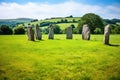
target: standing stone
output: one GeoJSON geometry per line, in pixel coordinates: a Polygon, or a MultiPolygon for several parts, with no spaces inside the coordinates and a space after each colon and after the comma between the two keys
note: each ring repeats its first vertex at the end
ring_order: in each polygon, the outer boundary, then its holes
{"type": "Polygon", "coordinates": [[[52,24],[49,25],[49,30],[48,39],[54,39],[54,29],[52,24]]]}
{"type": "Polygon", "coordinates": [[[35,35],[37,40],[41,40],[42,38],[42,34],[39,28],[38,23],[35,27],[35,35]]]}
{"type": "Polygon", "coordinates": [[[33,27],[28,26],[27,28],[28,40],[33,41],[34,41],[34,32],[32,28],[33,27]]]}
{"type": "Polygon", "coordinates": [[[86,23],[84,26],[83,24],[82,33],[82,39],[85,40],[90,40],[90,29],[88,25],[86,23]]]}
{"type": "Polygon", "coordinates": [[[106,25],[108,26],[105,26],[104,33],[104,44],[109,44],[109,40],[110,30],[110,25],[106,25]]]}
{"type": "Polygon", "coordinates": [[[67,28],[66,31],[66,39],[72,39],[73,35],[72,37],[72,26],[71,26],[67,28]]]}

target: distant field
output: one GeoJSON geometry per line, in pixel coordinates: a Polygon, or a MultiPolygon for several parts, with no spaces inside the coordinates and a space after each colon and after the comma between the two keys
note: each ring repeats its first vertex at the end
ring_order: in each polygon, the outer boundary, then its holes
{"type": "MultiPolygon", "coordinates": [[[[66,19],[68,20],[66,21],[72,21],[74,19],[76,21],[80,20],[80,17],[73,17],[75,18],[58,18],[45,20],[41,20],[34,22],[29,23],[32,25],[33,23],[34,25],[39,24],[42,22],[56,22],[61,21],[61,19],[65,20],[66,19]]],[[[77,23],[61,23],[56,25],[60,25],[58,26],[62,27],[62,29],[64,29],[64,25],[67,25],[67,27],[71,25],[72,24],[74,24],[76,26],[79,24],[77,23]]],[[[28,26],[28,23],[25,23],[25,26],[28,26]]],[[[45,25],[44,27],[46,27],[45,25]]],[[[65,27],[66,29],[66,26],[65,27]]]]}
{"type": "Polygon", "coordinates": [[[58,18],[45,20],[43,21],[47,21],[54,22],[61,21],[61,19],[65,20],[66,19],[69,21],[72,21],[74,18],[76,21],[80,20],[80,17],[74,17],[72,18],[58,18]]]}
{"type": "Polygon", "coordinates": [[[62,30],[68,27],[73,24],[76,28],[78,25],[78,23],[61,23],[63,24],[58,24],[62,30]]]}
{"type": "Polygon", "coordinates": [[[49,40],[47,39],[47,35],[43,35],[43,39],[42,41],[38,41],[32,42],[27,40],[27,35],[0,35],[0,80],[120,80],[120,35],[112,35],[110,36],[110,40],[111,46],[109,45],[104,45],[103,42],[103,35],[92,35],[90,41],[86,41],[81,39],[81,35],[73,35],[73,39],[71,40],[65,40],[66,36],[64,34],[62,35],[55,35],[55,39],[53,40],[49,40]]]}
{"type": "MultiPolygon", "coordinates": [[[[73,24],[76,28],[78,25],[78,23],[59,23],[61,24],[56,24],[59,25],[62,30],[63,30],[73,24]]],[[[42,29],[47,28],[49,26],[45,26],[43,27],[39,27],[42,29]]]]}

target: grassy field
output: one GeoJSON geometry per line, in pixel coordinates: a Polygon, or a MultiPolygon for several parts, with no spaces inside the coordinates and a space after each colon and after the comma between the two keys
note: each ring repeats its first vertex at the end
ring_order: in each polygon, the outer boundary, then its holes
{"type": "MultiPolygon", "coordinates": [[[[72,25],[73,24],[76,28],[78,25],[78,23],[60,23],[62,24],[58,24],[57,23],[58,27],[59,25],[61,30],[66,30],[64,29],[72,25]]],[[[48,28],[48,26],[43,26],[45,27],[40,27],[41,29],[48,28]]]]}
{"type": "MultiPolygon", "coordinates": [[[[30,22],[31,26],[33,23],[34,25],[39,24],[43,22],[57,22],[62,20],[60,19],[64,19],[63,20],[67,19],[67,21],[72,21],[74,19],[76,21],[80,20],[80,17],[72,17],[74,18],[58,18],[45,20],[41,20],[34,22],[30,22]]],[[[78,23],[60,23],[56,25],[59,25],[61,29],[66,29],[64,28],[71,26],[69,25],[74,24],[76,28],[78,25],[78,23]]],[[[28,26],[28,23],[23,24],[26,26],[28,26]]],[[[43,26],[45,27],[41,27],[44,28],[49,27],[47,26],[43,26]]]]}
{"type": "Polygon", "coordinates": [[[104,45],[103,42],[103,35],[92,35],[90,41],[86,41],[81,39],[81,35],[74,35],[72,40],[67,40],[65,39],[66,35],[55,35],[55,39],[53,40],[49,40],[47,39],[47,35],[43,35],[43,39],[42,41],[38,41],[32,42],[27,40],[27,36],[25,35],[0,35],[0,80],[120,80],[120,35],[111,35],[110,37],[110,41],[111,45],[104,45]]]}
{"type": "Polygon", "coordinates": [[[63,30],[68,27],[72,25],[73,24],[76,28],[78,25],[78,23],[61,23],[63,24],[58,24],[62,30],[63,30]]]}
{"type": "MultiPolygon", "coordinates": [[[[80,17],[67,18],[62,17],[60,18],[50,19],[44,20],[40,20],[35,22],[31,22],[31,24],[38,24],[42,22],[56,22],[61,21],[62,18],[63,20],[67,19],[67,21],[72,21],[74,19],[76,21],[80,20],[80,17]]],[[[24,24],[27,25],[29,23],[24,24]]]]}

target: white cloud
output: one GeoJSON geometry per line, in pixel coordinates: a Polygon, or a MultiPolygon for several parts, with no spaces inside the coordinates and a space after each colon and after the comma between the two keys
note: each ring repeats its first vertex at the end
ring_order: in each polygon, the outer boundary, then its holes
{"type": "Polygon", "coordinates": [[[74,1],[70,1],[66,2],[57,4],[41,3],[35,3],[29,2],[25,4],[11,3],[1,3],[0,6],[0,19],[7,18],[17,18],[21,17],[34,18],[40,19],[54,17],[62,17],[71,15],[76,16],[81,16],[85,14],[86,13],[95,13],[99,15],[104,18],[120,18],[120,17],[119,13],[120,15],[119,7],[117,6],[110,5],[106,6],[102,7],[104,6],[92,5],[91,5],[80,3],[78,3],[74,1]]]}

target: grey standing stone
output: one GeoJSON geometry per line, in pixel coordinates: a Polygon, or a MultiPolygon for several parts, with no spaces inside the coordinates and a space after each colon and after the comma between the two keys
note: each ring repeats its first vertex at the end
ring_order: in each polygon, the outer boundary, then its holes
{"type": "Polygon", "coordinates": [[[54,29],[52,24],[49,25],[49,30],[48,39],[54,39],[54,29]]]}
{"type": "Polygon", "coordinates": [[[109,44],[109,40],[110,30],[110,25],[106,25],[108,26],[105,26],[104,31],[104,44],[109,44]]]}
{"type": "Polygon", "coordinates": [[[28,26],[27,28],[28,40],[30,41],[34,41],[34,32],[32,28],[33,27],[28,26]]]}
{"type": "Polygon", "coordinates": [[[41,40],[42,38],[42,34],[39,28],[38,23],[35,27],[35,35],[37,40],[41,40]]]}
{"type": "Polygon", "coordinates": [[[73,35],[72,37],[72,26],[71,26],[67,28],[66,31],[66,39],[72,39],[73,35]]]}
{"type": "Polygon", "coordinates": [[[88,25],[86,23],[84,26],[83,24],[82,33],[82,39],[85,40],[90,40],[90,29],[88,25]]]}

